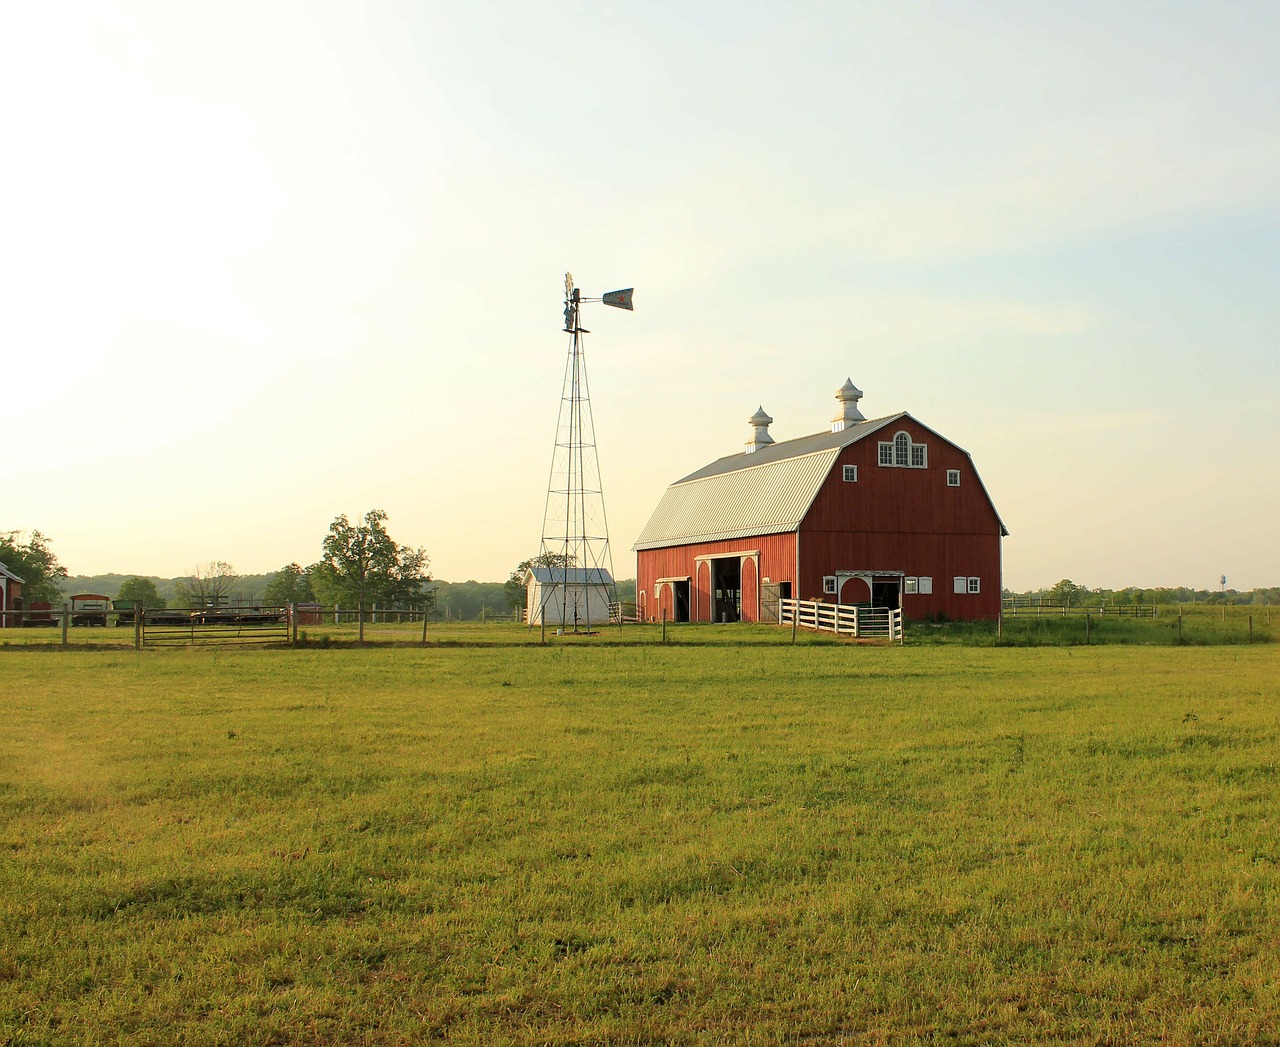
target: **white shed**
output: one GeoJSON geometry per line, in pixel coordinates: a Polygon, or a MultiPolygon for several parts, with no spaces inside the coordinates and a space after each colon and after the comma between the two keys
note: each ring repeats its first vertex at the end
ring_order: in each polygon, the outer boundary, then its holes
{"type": "Polygon", "coordinates": [[[545,614],[546,624],[560,628],[579,629],[608,624],[615,585],[608,571],[602,568],[571,568],[535,566],[528,569],[525,576],[526,592],[526,620],[531,625],[541,625],[545,614]]]}

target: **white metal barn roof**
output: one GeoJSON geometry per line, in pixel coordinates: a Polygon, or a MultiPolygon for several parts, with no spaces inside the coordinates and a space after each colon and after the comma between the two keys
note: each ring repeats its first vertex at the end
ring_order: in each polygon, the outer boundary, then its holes
{"type": "Polygon", "coordinates": [[[632,548],[638,550],[793,531],[798,528],[842,449],[910,415],[903,411],[887,417],[854,424],[839,432],[815,434],[766,446],[751,453],[726,456],[675,482],[666,492],[632,548]]]}

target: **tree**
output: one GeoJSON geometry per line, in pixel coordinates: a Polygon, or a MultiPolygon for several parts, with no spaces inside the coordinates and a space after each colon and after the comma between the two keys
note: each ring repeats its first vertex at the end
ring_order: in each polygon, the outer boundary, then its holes
{"type": "Polygon", "coordinates": [[[23,595],[28,607],[32,602],[55,603],[61,599],[63,592],[60,582],[68,577],[67,569],[61,565],[49,547],[47,538],[39,530],[33,530],[28,541],[23,544],[20,540],[21,531],[0,532],[0,562],[14,574],[23,579],[23,595]]]}
{"type": "Polygon", "coordinates": [[[180,604],[190,607],[217,607],[227,603],[240,578],[232,565],[223,561],[213,561],[205,565],[196,567],[191,576],[176,580],[176,588],[180,604]]]}
{"type": "Polygon", "coordinates": [[[166,601],[159,593],[153,581],[149,578],[135,576],[125,581],[121,586],[115,599],[121,603],[131,603],[144,609],[160,609],[166,607],[166,601]]]}
{"type": "Polygon", "coordinates": [[[518,613],[526,604],[526,585],[524,577],[527,571],[536,566],[568,568],[576,565],[576,558],[570,554],[556,553],[544,553],[522,561],[511,573],[503,587],[504,599],[514,612],[518,613]]]}
{"type": "Polygon", "coordinates": [[[352,524],[345,514],[335,517],[323,542],[323,558],[309,570],[313,588],[325,603],[355,603],[359,610],[359,641],[363,642],[364,610],[371,602],[393,607],[396,603],[430,602],[430,594],[423,586],[431,580],[427,571],[429,560],[423,549],[399,545],[387,533],[384,526],[388,514],[382,510],[371,510],[365,514],[363,524],[352,524]]]}
{"type": "Polygon", "coordinates": [[[1075,583],[1068,579],[1062,579],[1048,590],[1047,594],[1054,603],[1067,605],[1080,604],[1080,597],[1085,591],[1075,583]]]}
{"type": "Polygon", "coordinates": [[[265,589],[264,600],[266,604],[274,606],[311,602],[316,599],[308,571],[295,562],[280,569],[272,576],[265,589]]]}

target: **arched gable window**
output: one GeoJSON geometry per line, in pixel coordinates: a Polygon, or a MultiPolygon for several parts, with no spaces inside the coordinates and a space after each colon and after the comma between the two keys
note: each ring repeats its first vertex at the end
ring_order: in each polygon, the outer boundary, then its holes
{"type": "Polygon", "coordinates": [[[914,443],[909,433],[899,430],[890,441],[883,441],[878,444],[879,455],[878,462],[881,467],[911,468],[927,468],[927,445],[923,443],[914,443]]]}

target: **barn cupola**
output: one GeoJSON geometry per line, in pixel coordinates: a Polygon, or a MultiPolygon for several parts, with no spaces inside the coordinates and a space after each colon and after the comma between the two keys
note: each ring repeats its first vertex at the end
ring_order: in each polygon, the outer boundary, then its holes
{"type": "Polygon", "coordinates": [[[775,442],[768,432],[768,427],[774,420],[767,414],[761,405],[753,416],[749,419],[749,423],[754,429],[753,435],[746,445],[746,453],[751,453],[771,445],[775,442]]]}
{"type": "Polygon", "coordinates": [[[836,393],[836,398],[840,405],[840,409],[832,421],[832,432],[837,433],[845,430],[856,423],[865,421],[865,417],[858,408],[858,402],[864,394],[853,384],[851,379],[847,379],[843,386],[836,393]]]}

